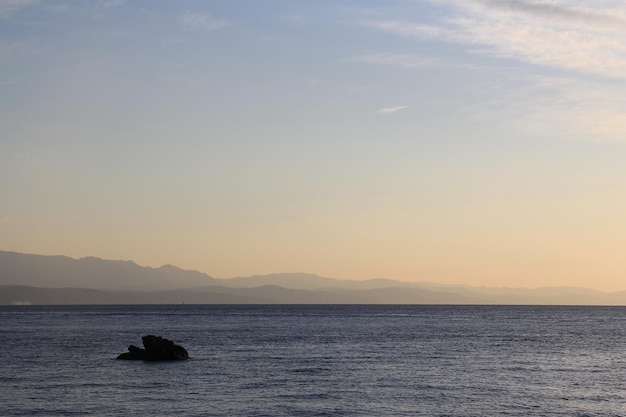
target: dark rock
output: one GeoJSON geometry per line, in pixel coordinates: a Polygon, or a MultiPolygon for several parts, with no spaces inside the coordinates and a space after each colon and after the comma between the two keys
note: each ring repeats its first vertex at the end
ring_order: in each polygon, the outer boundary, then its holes
{"type": "Polygon", "coordinates": [[[122,353],[116,359],[127,360],[163,361],[185,360],[189,358],[188,352],[181,346],[175,344],[169,340],[159,336],[147,335],[142,338],[144,349],[131,345],[128,348],[128,352],[122,353]]]}

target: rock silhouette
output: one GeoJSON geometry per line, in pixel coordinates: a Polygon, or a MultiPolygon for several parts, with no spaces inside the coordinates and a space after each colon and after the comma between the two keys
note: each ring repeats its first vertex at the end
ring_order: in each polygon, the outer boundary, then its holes
{"type": "Polygon", "coordinates": [[[116,359],[125,360],[163,361],[185,360],[189,358],[187,350],[181,346],[175,344],[169,340],[158,336],[148,335],[142,337],[143,349],[133,345],[130,345],[127,352],[120,354],[116,359]]]}

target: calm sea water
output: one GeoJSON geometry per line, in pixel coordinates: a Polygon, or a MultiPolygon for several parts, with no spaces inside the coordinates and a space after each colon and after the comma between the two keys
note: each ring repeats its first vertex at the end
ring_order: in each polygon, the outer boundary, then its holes
{"type": "Polygon", "coordinates": [[[17,306],[0,308],[0,415],[193,416],[626,416],[626,308],[582,307],[441,306],[180,306],[80,306],[58,307],[17,306]],[[170,363],[150,363],[114,360],[130,344],[141,345],[141,335],[160,334],[186,347],[193,359],[170,363]]]}

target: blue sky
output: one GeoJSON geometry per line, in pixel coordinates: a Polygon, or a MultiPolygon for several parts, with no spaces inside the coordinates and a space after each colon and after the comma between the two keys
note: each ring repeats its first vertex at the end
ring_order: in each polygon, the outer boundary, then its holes
{"type": "Polygon", "coordinates": [[[626,151],[626,7],[621,1],[439,0],[405,1],[71,1],[0,0],[0,248],[22,252],[125,259],[152,266],[168,263],[222,277],[274,272],[311,272],[339,278],[363,279],[383,276],[396,279],[503,286],[579,285],[604,289],[622,289],[626,263],[620,259],[626,244],[626,151]]]}

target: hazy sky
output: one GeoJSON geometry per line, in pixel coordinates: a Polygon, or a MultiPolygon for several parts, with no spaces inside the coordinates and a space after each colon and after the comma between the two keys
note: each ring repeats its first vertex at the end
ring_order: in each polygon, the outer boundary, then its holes
{"type": "Polygon", "coordinates": [[[606,290],[626,289],[626,3],[622,0],[480,0],[160,1],[86,0],[66,1],[0,0],[0,250],[135,260],[140,265],[158,266],[168,263],[221,278],[275,272],[309,272],[342,279],[388,278],[474,285],[533,287],[555,285],[585,286],[606,290]]]}

